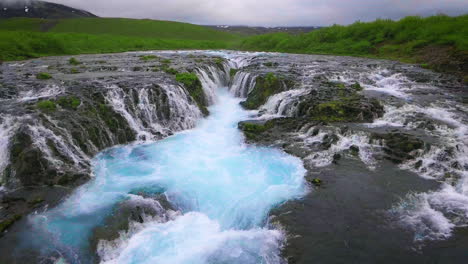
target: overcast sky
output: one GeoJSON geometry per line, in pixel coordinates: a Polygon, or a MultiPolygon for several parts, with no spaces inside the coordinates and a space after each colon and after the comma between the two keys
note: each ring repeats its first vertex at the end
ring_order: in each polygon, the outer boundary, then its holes
{"type": "Polygon", "coordinates": [[[324,26],[332,24],[349,24],[357,20],[366,21],[382,18],[398,19],[410,15],[418,15],[425,16],[440,13],[452,15],[468,14],[468,0],[47,0],[49,1],[68,5],[92,12],[99,16],[112,17],[146,18],[187,22],[199,24],[212,24],[278,26],[297,26],[301,25],[316,26],[324,26]]]}

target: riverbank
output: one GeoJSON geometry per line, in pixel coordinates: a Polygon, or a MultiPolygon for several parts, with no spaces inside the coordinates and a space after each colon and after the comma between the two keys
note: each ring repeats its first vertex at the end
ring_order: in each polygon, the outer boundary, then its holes
{"type": "Polygon", "coordinates": [[[385,59],[417,64],[427,69],[456,75],[462,83],[468,81],[468,44],[466,40],[468,19],[468,15],[453,17],[440,15],[425,18],[408,17],[399,21],[381,20],[366,23],[358,22],[348,26],[337,25],[316,30],[307,34],[293,35],[282,33],[253,36],[244,36],[217,31],[211,28],[182,23],[146,20],[92,18],[61,20],[21,19],[9,19],[0,21],[0,60],[7,61],[58,55],[70,55],[108,53],[142,50],[211,49],[228,49],[250,51],[264,51],[289,53],[338,55],[385,59]]]}

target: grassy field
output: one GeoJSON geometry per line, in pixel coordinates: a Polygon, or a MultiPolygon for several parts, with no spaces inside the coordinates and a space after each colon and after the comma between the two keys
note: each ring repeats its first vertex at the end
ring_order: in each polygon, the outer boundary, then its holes
{"type": "Polygon", "coordinates": [[[184,23],[148,20],[101,18],[88,18],[55,20],[20,18],[0,20],[0,60],[19,60],[37,57],[55,55],[71,55],[89,53],[106,53],[143,50],[190,49],[225,49],[231,47],[240,37],[224,32],[217,31],[210,28],[184,23]]]}
{"type": "Polygon", "coordinates": [[[408,62],[420,63],[425,67],[466,76],[468,56],[468,15],[453,17],[439,15],[426,18],[408,17],[399,21],[381,20],[367,23],[357,22],[348,26],[337,25],[313,31],[307,34],[293,35],[282,33],[243,37],[207,27],[184,23],[164,21],[111,18],[86,18],[53,20],[20,18],[0,20],[0,60],[15,60],[54,55],[69,55],[87,53],[103,53],[142,50],[173,49],[237,49],[241,50],[287,52],[292,53],[345,55],[392,59],[408,62]]]}
{"type": "Polygon", "coordinates": [[[254,36],[243,40],[238,48],[244,50],[286,52],[293,53],[342,55],[359,56],[393,59],[409,62],[416,62],[421,63],[426,67],[460,73],[466,75],[468,55],[468,15],[453,17],[440,15],[426,18],[416,17],[407,17],[399,21],[385,20],[379,20],[368,23],[357,22],[348,26],[336,25],[300,35],[290,35],[282,33],[254,36]]]}

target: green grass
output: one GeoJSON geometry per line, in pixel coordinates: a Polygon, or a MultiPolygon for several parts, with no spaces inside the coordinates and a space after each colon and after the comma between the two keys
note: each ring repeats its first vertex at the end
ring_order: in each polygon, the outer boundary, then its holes
{"type": "MultiPolygon", "coordinates": [[[[256,51],[268,51],[311,54],[345,55],[392,59],[408,62],[416,62],[426,68],[436,70],[457,72],[464,76],[463,66],[468,58],[468,15],[453,17],[439,15],[425,18],[417,17],[407,17],[399,21],[379,20],[367,23],[357,22],[348,26],[336,25],[299,35],[291,35],[284,33],[270,34],[248,37],[247,38],[201,26],[184,23],[164,21],[111,18],[87,18],[54,20],[19,18],[0,20],[0,60],[19,60],[44,56],[107,53],[144,50],[193,49],[234,49],[256,51]]],[[[142,58],[142,60],[151,60],[151,58],[142,58]]]]}
{"type": "Polygon", "coordinates": [[[248,50],[276,51],[285,52],[334,54],[345,55],[386,55],[409,56],[416,50],[427,45],[450,45],[459,50],[468,51],[468,15],[453,17],[440,15],[426,18],[416,17],[407,17],[399,21],[385,20],[378,20],[368,23],[357,22],[348,26],[336,25],[296,36],[283,33],[262,35],[251,37],[242,41],[240,48],[248,50]]]}
{"type": "Polygon", "coordinates": [[[291,35],[284,33],[270,34],[255,36],[244,39],[237,48],[242,50],[259,51],[267,51],[310,54],[344,55],[397,60],[412,63],[420,63],[422,67],[444,72],[455,74],[468,81],[468,77],[465,69],[468,56],[468,15],[453,17],[441,15],[424,18],[418,17],[407,17],[398,21],[386,20],[378,20],[367,23],[357,22],[348,26],[336,25],[299,35],[291,35]]]}
{"type": "Polygon", "coordinates": [[[140,20],[136,19],[112,18],[81,18],[77,19],[67,19],[61,20],[49,31],[57,33],[77,33],[99,35],[111,35],[133,37],[155,38],[164,39],[193,40],[216,41],[231,41],[236,39],[235,35],[228,33],[201,26],[186,23],[163,21],[144,19],[140,20]]]}
{"type": "Polygon", "coordinates": [[[129,51],[152,50],[187,49],[223,49],[229,47],[229,43],[222,41],[187,40],[165,39],[142,38],[107,35],[95,35],[72,33],[49,33],[18,31],[0,31],[0,60],[8,61],[11,60],[20,60],[45,56],[108,53],[112,53],[129,51]]]}
{"type": "Polygon", "coordinates": [[[111,18],[88,18],[55,20],[20,18],[0,20],[0,60],[19,60],[52,55],[69,55],[122,52],[129,51],[150,50],[187,49],[222,49],[229,48],[239,37],[232,34],[201,26],[184,23],[164,21],[111,18]]]}

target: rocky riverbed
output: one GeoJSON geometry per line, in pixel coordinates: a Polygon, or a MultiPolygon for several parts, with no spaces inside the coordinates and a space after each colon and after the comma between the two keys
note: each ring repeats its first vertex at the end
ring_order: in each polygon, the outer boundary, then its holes
{"type": "MultiPolygon", "coordinates": [[[[1,200],[0,219],[2,256],[13,263],[31,263],[39,256],[47,263],[61,261],[61,252],[43,257],[38,251],[18,250],[21,240],[19,234],[29,226],[30,212],[43,212],[58,205],[79,186],[93,179],[93,158],[102,151],[118,145],[147,143],[160,140],[180,131],[194,128],[209,112],[207,107],[216,103],[216,90],[225,85],[232,95],[242,98],[241,106],[250,111],[249,117],[238,125],[248,144],[273,147],[302,159],[311,191],[303,198],[286,202],[270,212],[267,225],[284,230],[287,238],[282,255],[289,263],[333,263],[352,262],[365,263],[405,261],[419,263],[464,263],[468,244],[465,227],[468,223],[467,87],[450,76],[438,74],[416,66],[387,61],[345,57],[293,55],[269,53],[211,52],[187,52],[155,52],[54,57],[1,64],[0,95],[0,138],[1,200]]],[[[169,221],[182,212],[164,196],[135,190],[136,199],[115,206],[113,216],[103,220],[103,225],[95,229],[89,243],[97,262],[99,241],[116,239],[120,230],[132,229],[133,224],[152,220],[169,221]]]]}

